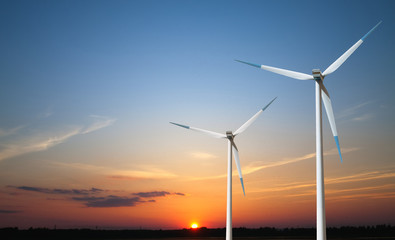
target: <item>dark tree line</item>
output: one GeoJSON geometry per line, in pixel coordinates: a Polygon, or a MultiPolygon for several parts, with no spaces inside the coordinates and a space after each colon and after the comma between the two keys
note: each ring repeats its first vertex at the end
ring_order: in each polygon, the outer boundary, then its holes
{"type": "MultiPolygon", "coordinates": [[[[15,228],[6,228],[0,229],[0,238],[5,240],[12,239],[65,239],[69,240],[90,239],[138,239],[179,238],[184,238],[225,237],[225,228],[211,229],[203,227],[198,229],[164,230],[108,230],[86,229],[61,229],[33,228],[22,230],[15,228]]],[[[327,228],[327,235],[329,239],[359,239],[364,238],[371,239],[391,239],[395,240],[395,226],[387,225],[377,225],[375,226],[345,227],[333,227],[327,228]]],[[[315,228],[286,228],[282,229],[265,227],[251,229],[249,228],[233,228],[233,237],[257,237],[261,239],[270,238],[285,238],[289,239],[296,238],[314,239],[316,232],[315,228]]]]}

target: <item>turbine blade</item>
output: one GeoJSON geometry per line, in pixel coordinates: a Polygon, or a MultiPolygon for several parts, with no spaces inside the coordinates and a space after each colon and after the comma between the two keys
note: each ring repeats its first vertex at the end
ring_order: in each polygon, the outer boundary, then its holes
{"type": "Polygon", "coordinates": [[[232,140],[232,149],[233,151],[236,164],[239,176],[243,191],[244,196],[245,196],[245,192],[243,180],[241,168],[240,162],[239,155],[237,148],[234,142],[232,140]]]}
{"type": "Polygon", "coordinates": [[[265,107],[260,110],[252,117],[246,122],[238,129],[235,131],[234,136],[235,136],[241,133],[247,129],[259,116],[268,106],[278,97],[276,97],[268,103],[265,107]]]}
{"type": "Polygon", "coordinates": [[[293,71],[279,68],[262,65],[259,65],[242,61],[238,60],[235,60],[235,61],[249,65],[256,67],[272,72],[282,75],[292,78],[300,80],[312,80],[314,79],[312,75],[307,74],[293,71]]]}
{"type": "Polygon", "coordinates": [[[381,24],[381,21],[375,26],[366,34],[349,49],[334,62],[323,72],[323,76],[329,75],[330,74],[337,70],[351,55],[363,42],[367,36],[371,34],[372,31],[376,29],[379,24],[381,24]]]}
{"type": "Polygon", "coordinates": [[[172,122],[169,122],[172,124],[181,127],[191,130],[203,133],[212,137],[217,138],[227,138],[225,134],[218,133],[207,130],[202,129],[193,127],[180,124],[172,122]]]}
{"type": "Polygon", "coordinates": [[[320,86],[321,84],[321,90],[322,98],[326,111],[327,115],[330,125],[336,144],[339,154],[341,161],[342,163],[343,161],[341,151],[339,143],[338,135],[336,127],[335,120],[332,107],[331,101],[327,90],[321,81],[320,86]]]}

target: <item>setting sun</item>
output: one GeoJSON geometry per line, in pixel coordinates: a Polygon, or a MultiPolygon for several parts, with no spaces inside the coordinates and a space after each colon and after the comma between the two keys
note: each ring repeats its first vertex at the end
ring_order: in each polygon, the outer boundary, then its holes
{"type": "Polygon", "coordinates": [[[197,223],[193,223],[191,226],[192,229],[197,229],[198,228],[198,224],[197,223]]]}

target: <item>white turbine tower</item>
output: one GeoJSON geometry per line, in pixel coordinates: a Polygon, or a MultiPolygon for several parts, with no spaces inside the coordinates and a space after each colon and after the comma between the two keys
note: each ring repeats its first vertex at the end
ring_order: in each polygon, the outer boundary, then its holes
{"type": "Polygon", "coordinates": [[[381,22],[381,21],[366,34],[349,49],[327,68],[323,73],[318,69],[312,69],[312,75],[263,65],[259,65],[238,60],[237,61],[243,63],[269,71],[292,78],[300,80],[315,80],[316,106],[316,186],[317,228],[317,240],[326,240],[326,228],[325,207],[324,184],[323,157],[322,122],[321,98],[322,97],[331,128],[338,150],[341,161],[342,162],[342,158],[335,121],[331,101],[328,92],[323,83],[324,77],[325,77],[339,68],[358,47],[362,44],[365,39],[381,22]]]}
{"type": "Polygon", "coordinates": [[[200,132],[215,138],[219,138],[228,139],[228,162],[227,185],[227,207],[226,230],[226,240],[232,240],[232,150],[233,150],[235,161],[240,179],[244,196],[245,194],[244,185],[243,180],[240,163],[239,157],[238,150],[234,142],[234,138],[239,134],[245,131],[258,117],[277,97],[276,97],[263,108],[260,110],[252,117],[233,133],[230,131],[226,131],[226,134],[219,133],[180,124],[171,122],[170,123],[184,128],[200,132]]]}

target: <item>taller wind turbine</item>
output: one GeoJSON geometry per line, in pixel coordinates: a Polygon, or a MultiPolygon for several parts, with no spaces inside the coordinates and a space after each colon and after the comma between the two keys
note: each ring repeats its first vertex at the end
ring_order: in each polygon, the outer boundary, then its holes
{"type": "Polygon", "coordinates": [[[342,162],[342,158],[334,116],[331,101],[328,92],[323,83],[324,78],[338,69],[359,46],[363,43],[366,38],[381,22],[381,21],[366,34],[349,49],[327,68],[323,73],[318,69],[312,69],[312,75],[263,65],[259,65],[238,60],[237,61],[243,63],[269,71],[292,78],[300,80],[315,80],[316,106],[316,183],[317,225],[317,239],[322,240],[326,240],[326,228],[325,207],[324,184],[323,157],[322,122],[322,107],[321,98],[322,98],[337,147],[341,161],[342,162]]]}
{"type": "Polygon", "coordinates": [[[237,135],[245,131],[258,117],[276,98],[275,98],[264,107],[260,110],[252,117],[233,133],[230,131],[226,131],[226,134],[219,133],[206,130],[198,128],[188,126],[176,123],[170,122],[171,124],[191,130],[203,133],[212,137],[217,138],[228,139],[228,161],[227,184],[227,206],[226,229],[226,240],[232,240],[232,149],[235,159],[235,161],[244,195],[245,195],[245,191],[239,158],[238,149],[235,144],[234,139],[237,135]]]}

